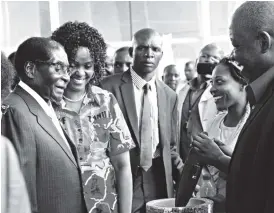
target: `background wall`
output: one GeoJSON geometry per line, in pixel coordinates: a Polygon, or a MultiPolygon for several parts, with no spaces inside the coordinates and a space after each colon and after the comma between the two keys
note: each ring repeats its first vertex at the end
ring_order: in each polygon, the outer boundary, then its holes
{"type": "Polygon", "coordinates": [[[230,43],[228,30],[230,17],[234,10],[244,1],[217,1],[202,0],[198,1],[135,1],[131,2],[127,1],[1,1],[1,50],[8,54],[16,50],[19,44],[27,38],[31,36],[50,36],[52,31],[67,21],[84,21],[95,27],[101,32],[108,43],[117,48],[126,45],[130,45],[130,41],[134,32],[145,27],[150,27],[155,29],[164,34],[168,45],[165,45],[166,55],[162,66],[169,63],[175,63],[182,67],[186,60],[190,59],[194,60],[202,46],[210,42],[215,42],[222,47],[227,54],[232,50],[230,43]]]}

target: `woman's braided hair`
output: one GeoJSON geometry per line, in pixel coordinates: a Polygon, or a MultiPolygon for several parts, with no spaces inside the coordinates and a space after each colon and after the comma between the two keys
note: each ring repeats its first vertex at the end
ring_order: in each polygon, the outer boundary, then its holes
{"type": "Polygon", "coordinates": [[[74,21],[76,22],[67,22],[52,33],[51,39],[56,41],[63,45],[68,56],[69,61],[73,60],[79,47],[86,47],[89,49],[91,57],[94,61],[94,68],[95,74],[93,79],[91,79],[91,84],[98,85],[102,77],[102,73],[105,68],[106,48],[106,44],[102,36],[98,31],[98,30],[90,26],[84,22],[80,22],[74,21]]]}

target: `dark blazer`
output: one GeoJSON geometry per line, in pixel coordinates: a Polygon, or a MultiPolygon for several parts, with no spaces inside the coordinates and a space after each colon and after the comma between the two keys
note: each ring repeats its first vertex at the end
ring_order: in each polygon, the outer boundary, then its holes
{"type": "Polygon", "coordinates": [[[73,151],[73,154],[66,145],[61,136],[49,117],[35,99],[22,88],[18,85],[14,92],[10,94],[4,102],[8,107],[5,111],[2,118],[2,134],[6,136],[13,143],[18,155],[22,171],[26,181],[27,189],[29,194],[32,212],[47,213],[86,213],[86,207],[84,202],[80,170],[78,164],[76,150],[71,141],[68,139],[73,151]]]}
{"type": "MultiPolygon", "coordinates": [[[[162,82],[156,79],[156,85],[158,102],[159,120],[159,141],[163,158],[166,178],[166,182],[168,197],[173,197],[174,193],[173,188],[173,180],[172,175],[177,180],[178,171],[182,166],[182,162],[176,150],[176,146],[178,138],[177,109],[177,94],[162,82]]],[[[136,174],[140,161],[140,142],[138,126],[137,114],[136,110],[133,86],[130,70],[128,71],[105,78],[101,83],[101,87],[113,93],[117,100],[122,111],[136,146],[137,147],[130,151],[132,173],[136,174]]]]}
{"type": "Polygon", "coordinates": [[[227,180],[226,213],[232,213],[246,212],[251,213],[270,213],[274,212],[274,143],[274,84],[273,80],[268,89],[257,103],[255,108],[248,119],[239,136],[231,161],[227,180]]]}

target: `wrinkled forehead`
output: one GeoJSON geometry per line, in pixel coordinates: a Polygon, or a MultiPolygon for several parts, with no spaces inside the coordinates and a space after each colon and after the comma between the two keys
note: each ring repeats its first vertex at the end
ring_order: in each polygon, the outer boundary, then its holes
{"type": "Polygon", "coordinates": [[[133,46],[138,46],[142,45],[147,46],[153,46],[162,47],[163,43],[162,36],[158,34],[154,33],[156,34],[144,34],[138,35],[138,36],[134,38],[133,42],[133,46]]]}

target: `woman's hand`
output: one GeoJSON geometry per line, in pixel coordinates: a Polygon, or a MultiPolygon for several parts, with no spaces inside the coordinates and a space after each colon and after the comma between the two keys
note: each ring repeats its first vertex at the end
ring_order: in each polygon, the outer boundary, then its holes
{"type": "Polygon", "coordinates": [[[222,155],[224,155],[223,151],[220,148],[214,141],[214,139],[210,139],[207,135],[206,133],[202,132],[195,136],[193,136],[192,146],[193,146],[196,152],[196,154],[200,162],[207,164],[213,165],[213,166],[218,162],[222,155]]]}
{"type": "Polygon", "coordinates": [[[223,152],[224,154],[231,157],[232,156],[233,150],[229,147],[219,140],[214,138],[214,141],[219,147],[223,152]]]}

